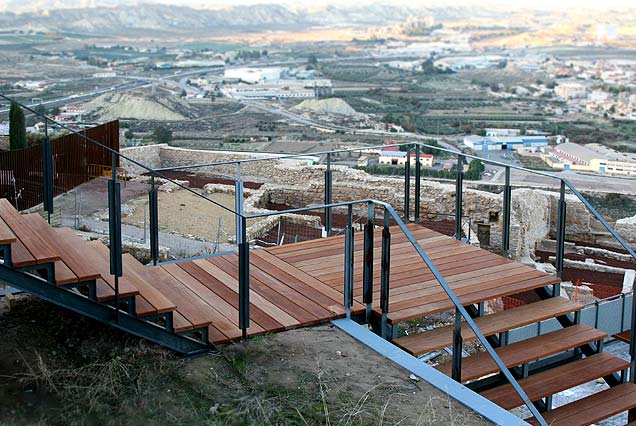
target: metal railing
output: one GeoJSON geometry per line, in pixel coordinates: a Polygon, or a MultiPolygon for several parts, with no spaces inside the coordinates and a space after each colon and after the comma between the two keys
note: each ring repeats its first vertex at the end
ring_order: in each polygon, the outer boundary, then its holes
{"type": "MultiPolygon", "coordinates": [[[[404,183],[404,221],[388,203],[370,198],[362,200],[343,202],[333,202],[333,181],[332,158],[334,154],[392,147],[406,147],[409,165],[412,150],[415,156],[414,220],[419,222],[421,201],[421,174],[419,156],[422,149],[443,152],[457,157],[455,199],[455,237],[460,240],[463,214],[464,173],[463,166],[466,159],[476,160],[505,169],[503,200],[502,249],[505,256],[509,255],[510,244],[511,188],[511,171],[516,170],[552,178],[560,182],[558,217],[556,229],[557,240],[556,267],[558,276],[562,276],[564,255],[566,216],[566,189],[570,190],[631,256],[636,260],[636,253],[568,180],[560,176],[487,159],[454,150],[418,142],[410,142],[359,148],[261,158],[252,158],[169,167],[154,169],[105,146],[93,139],[80,134],[82,138],[111,152],[113,173],[109,181],[109,220],[111,264],[110,272],[115,278],[117,299],[119,299],[118,279],[122,274],[120,189],[116,174],[117,159],[123,158],[151,175],[151,187],[149,192],[150,214],[150,246],[153,263],[157,264],[159,245],[157,193],[155,178],[162,178],[191,193],[235,215],[239,265],[239,325],[245,339],[249,325],[249,252],[250,244],[247,238],[247,220],[262,217],[321,209],[325,211],[325,225],[328,235],[332,228],[332,210],[339,207],[348,209],[349,224],[345,233],[344,303],[349,313],[353,298],[353,246],[352,207],[356,204],[367,204],[369,221],[365,226],[365,258],[363,276],[363,300],[366,305],[368,319],[373,295],[373,273],[372,246],[374,207],[382,207],[384,211],[384,225],[382,237],[381,303],[382,319],[382,333],[385,333],[389,302],[390,235],[389,224],[390,218],[397,224],[428,267],[455,307],[453,377],[461,382],[461,332],[462,319],[470,326],[479,340],[542,426],[546,423],[495,351],[443,277],[406,226],[405,222],[410,221],[411,179],[411,167],[406,167],[404,183]],[[324,205],[250,215],[243,213],[243,182],[241,176],[241,166],[248,163],[305,157],[309,155],[326,155],[324,205]],[[235,191],[235,211],[163,175],[166,171],[185,170],[234,164],[236,168],[235,191]]],[[[53,211],[52,182],[53,165],[48,138],[49,123],[76,134],[80,133],[25,106],[20,106],[44,119],[46,132],[42,148],[44,163],[43,185],[48,195],[45,199],[44,208],[49,214],[53,211]]],[[[634,383],[636,367],[636,307],[633,303],[630,351],[631,360],[630,379],[634,383]]],[[[552,296],[557,296],[561,291],[558,284],[553,289],[552,296]]],[[[1,93],[0,98],[13,101],[1,93]]]]}

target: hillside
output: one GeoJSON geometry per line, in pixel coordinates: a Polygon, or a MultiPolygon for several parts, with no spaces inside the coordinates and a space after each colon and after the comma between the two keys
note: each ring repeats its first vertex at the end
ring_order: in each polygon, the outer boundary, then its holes
{"type": "Polygon", "coordinates": [[[109,93],[98,97],[85,105],[87,111],[101,121],[108,121],[118,119],[131,119],[155,121],[180,121],[189,119],[189,107],[186,102],[176,98],[163,98],[137,93],[109,93]]]}
{"type": "Polygon", "coordinates": [[[331,115],[352,116],[361,115],[357,112],[346,102],[339,98],[330,98],[328,99],[308,99],[293,107],[292,110],[297,111],[305,111],[321,115],[331,115]]]}

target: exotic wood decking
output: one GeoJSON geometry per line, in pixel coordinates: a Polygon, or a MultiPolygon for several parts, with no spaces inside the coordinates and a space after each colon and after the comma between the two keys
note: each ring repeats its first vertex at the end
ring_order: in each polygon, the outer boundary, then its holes
{"type": "MultiPolygon", "coordinates": [[[[271,248],[252,250],[250,254],[250,304],[251,326],[248,332],[253,335],[314,324],[343,316],[345,312],[343,304],[344,236],[337,236],[271,248]]],[[[409,224],[409,228],[463,303],[471,304],[556,283],[560,279],[415,224],[409,224]]],[[[238,260],[235,254],[160,266],[161,271],[170,275],[202,300],[212,320],[209,336],[211,341],[216,344],[238,339],[241,335],[238,326],[238,260]]],[[[453,309],[453,305],[431,273],[399,228],[392,227],[389,321],[395,323],[453,309]]],[[[355,235],[354,274],[354,305],[352,311],[356,315],[365,311],[362,302],[362,232],[355,235]]],[[[379,315],[380,267],[381,234],[376,231],[374,251],[374,313],[379,315]]],[[[173,301],[169,291],[166,296],[173,301]]]]}

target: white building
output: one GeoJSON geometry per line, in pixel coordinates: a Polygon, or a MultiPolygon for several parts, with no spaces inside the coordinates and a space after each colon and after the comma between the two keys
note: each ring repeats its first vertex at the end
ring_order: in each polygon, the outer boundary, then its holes
{"type": "Polygon", "coordinates": [[[241,83],[230,85],[225,85],[222,89],[223,94],[228,97],[236,99],[272,99],[295,98],[312,98],[331,94],[332,86],[330,80],[280,80],[275,83],[247,84],[241,83]]]}
{"type": "Polygon", "coordinates": [[[520,129],[514,129],[494,128],[485,128],[486,136],[490,137],[509,136],[516,136],[520,135],[520,129]]]}
{"type": "MultiPolygon", "coordinates": [[[[378,160],[380,165],[396,165],[405,166],[407,159],[407,153],[399,150],[398,146],[390,146],[382,149],[378,160]]],[[[432,167],[434,162],[434,158],[432,154],[423,154],[421,153],[419,158],[421,166],[426,167],[432,167]]],[[[414,154],[411,154],[410,159],[410,163],[413,167],[416,163],[416,158],[414,154]]]]}
{"type": "Polygon", "coordinates": [[[229,79],[234,79],[252,84],[263,82],[274,82],[280,80],[281,78],[282,69],[277,67],[270,68],[242,68],[226,69],[224,72],[224,78],[229,79]]]}
{"type": "Polygon", "coordinates": [[[565,99],[569,99],[582,98],[586,96],[587,92],[587,88],[583,85],[579,83],[571,82],[566,82],[568,83],[563,83],[556,86],[555,91],[556,95],[560,97],[565,99]]]}
{"type": "Polygon", "coordinates": [[[521,150],[538,151],[540,148],[548,145],[548,138],[544,136],[503,136],[495,137],[470,135],[464,138],[464,145],[476,151],[509,150],[521,150]]]}

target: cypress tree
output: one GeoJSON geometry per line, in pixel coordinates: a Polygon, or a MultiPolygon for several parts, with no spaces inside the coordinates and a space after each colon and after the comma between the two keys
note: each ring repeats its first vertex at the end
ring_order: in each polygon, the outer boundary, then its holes
{"type": "Polygon", "coordinates": [[[24,114],[20,106],[16,103],[12,101],[10,109],[10,127],[9,131],[10,141],[10,149],[13,150],[25,148],[27,147],[26,127],[24,114]]]}

